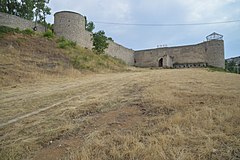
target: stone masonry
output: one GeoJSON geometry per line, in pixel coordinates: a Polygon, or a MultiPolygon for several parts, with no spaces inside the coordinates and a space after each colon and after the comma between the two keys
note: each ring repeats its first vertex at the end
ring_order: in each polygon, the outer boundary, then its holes
{"type": "MultiPolygon", "coordinates": [[[[17,16],[12,15],[0,12],[0,26],[5,26],[13,28],[19,28],[21,30],[29,29],[33,29],[35,27],[35,23],[31,21],[21,18],[17,16]]],[[[37,30],[39,32],[43,32],[45,31],[45,27],[44,26],[40,24],[36,24],[37,30]]]]}
{"type": "MultiPolygon", "coordinates": [[[[90,49],[93,47],[92,44],[91,37],[92,39],[92,33],[85,30],[85,20],[84,16],[74,12],[64,11],[59,12],[55,13],[54,18],[54,31],[57,36],[62,36],[70,40],[77,42],[80,46],[85,47],[90,49]]],[[[124,47],[114,42],[110,41],[108,41],[109,45],[105,52],[109,55],[117,58],[123,60],[126,64],[130,65],[134,65],[133,55],[134,51],[130,49],[124,47]]]]}
{"type": "MultiPolygon", "coordinates": [[[[109,55],[117,58],[123,60],[127,64],[132,66],[143,67],[152,67],[175,68],[198,67],[214,66],[215,67],[225,68],[224,51],[224,40],[211,40],[205,42],[193,45],[171,47],[159,48],[143,50],[136,51],[129,49],[114,42],[108,40],[109,46],[105,52],[109,55]]],[[[85,30],[85,18],[81,14],[73,12],[67,11],[63,11],[55,13],[54,18],[54,31],[57,36],[62,36],[69,40],[77,42],[77,44],[83,47],[91,49],[93,47],[91,39],[93,34],[85,30]]],[[[18,17],[0,12],[0,26],[6,26],[14,28],[25,29],[34,27],[35,23],[18,17]]],[[[43,32],[44,30],[44,26],[38,24],[37,27],[38,31],[43,32]]]]}
{"type": "Polygon", "coordinates": [[[58,12],[54,14],[54,31],[57,36],[61,36],[65,37],[65,38],[75,42],[81,46],[91,49],[92,47],[91,37],[91,33],[85,30],[85,17],[77,13],[68,11],[64,11],[62,12],[58,12]]]}
{"type": "Polygon", "coordinates": [[[172,47],[158,48],[154,49],[144,50],[137,51],[134,53],[135,65],[139,67],[159,67],[159,61],[162,57],[163,61],[162,67],[169,67],[180,68],[177,66],[182,66],[182,68],[189,67],[196,67],[213,66],[223,68],[225,67],[224,56],[224,45],[222,40],[213,40],[211,41],[207,41],[199,44],[193,45],[184,46],[172,47]],[[168,63],[166,58],[163,57],[168,56],[172,57],[171,63],[169,63],[169,59],[168,58],[168,63]]]}

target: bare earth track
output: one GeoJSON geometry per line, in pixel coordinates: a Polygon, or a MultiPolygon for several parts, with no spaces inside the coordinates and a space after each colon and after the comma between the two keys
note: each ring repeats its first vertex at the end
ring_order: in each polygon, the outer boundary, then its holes
{"type": "Polygon", "coordinates": [[[139,72],[133,72],[89,75],[76,79],[57,79],[50,81],[37,82],[33,84],[2,88],[0,96],[0,159],[98,159],[232,159],[240,158],[240,87],[240,75],[216,72],[210,72],[205,69],[185,69],[183,70],[143,70],[139,72]]]}

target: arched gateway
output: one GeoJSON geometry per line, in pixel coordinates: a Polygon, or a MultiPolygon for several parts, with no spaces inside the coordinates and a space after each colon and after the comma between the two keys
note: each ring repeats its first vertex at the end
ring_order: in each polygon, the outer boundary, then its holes
{"type": "Polygon", "coordinates": [[[160,58],[158,63],[158,67],[163,67],[163,58],[160,58]]]}

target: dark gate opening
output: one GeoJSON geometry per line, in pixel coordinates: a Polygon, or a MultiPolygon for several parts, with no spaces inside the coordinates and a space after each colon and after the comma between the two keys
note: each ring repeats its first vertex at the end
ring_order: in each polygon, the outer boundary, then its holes
{"type": "Polygon", "coordinates": [[[159,64],[158,65],[159,67],[163,67],[163,58],[162,58],[160,59],[159,60],[159,64]]]}

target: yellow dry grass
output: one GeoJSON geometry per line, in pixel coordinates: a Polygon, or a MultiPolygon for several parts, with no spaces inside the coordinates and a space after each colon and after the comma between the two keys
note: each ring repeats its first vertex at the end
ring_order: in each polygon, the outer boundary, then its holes
{"type": "Polygon", "coordinates": [[[0,94],[1,118],[1,124],[13,119],[52,105],[64,100],[68,100],[58,104],[52,108],[1,127],[0,132],[0,158],[5,159],[78,159],[84,160],[99,159],[138,159],[142,160],[163,159],[169,160],[174,159],[182,160],[211,159],[239,159],[240,155],[240,90],[240,75],[218,72],[210,72],[206,69],[159,70],[145,70],[139,72],[102,74],[90,75],[75,79],[55,79],[51,81],[40,82],[30,85],[22,85],[15,88],[5,87],[0,94]]]}
{"type": "Polygon", "coordinates": [[[120,72],[128,70],[125,64],[121,61],[115,58],[105,55],[98,55],[94,54],[91,50],[79,47],[79,46],[72,48],[61,49],[58,47],[57,38],[53,39],[48,39],[43,37],[39,35],[32,35],[32,36],[20,34],[11,34],[9,33],[0,38],[0,87],[7,86],[15,86],[20,84],[37,82],[40,80],[42,80],[67,77],[72,78],[80,77],[84,74],[93,73],[99,73],[120,72]]]}

